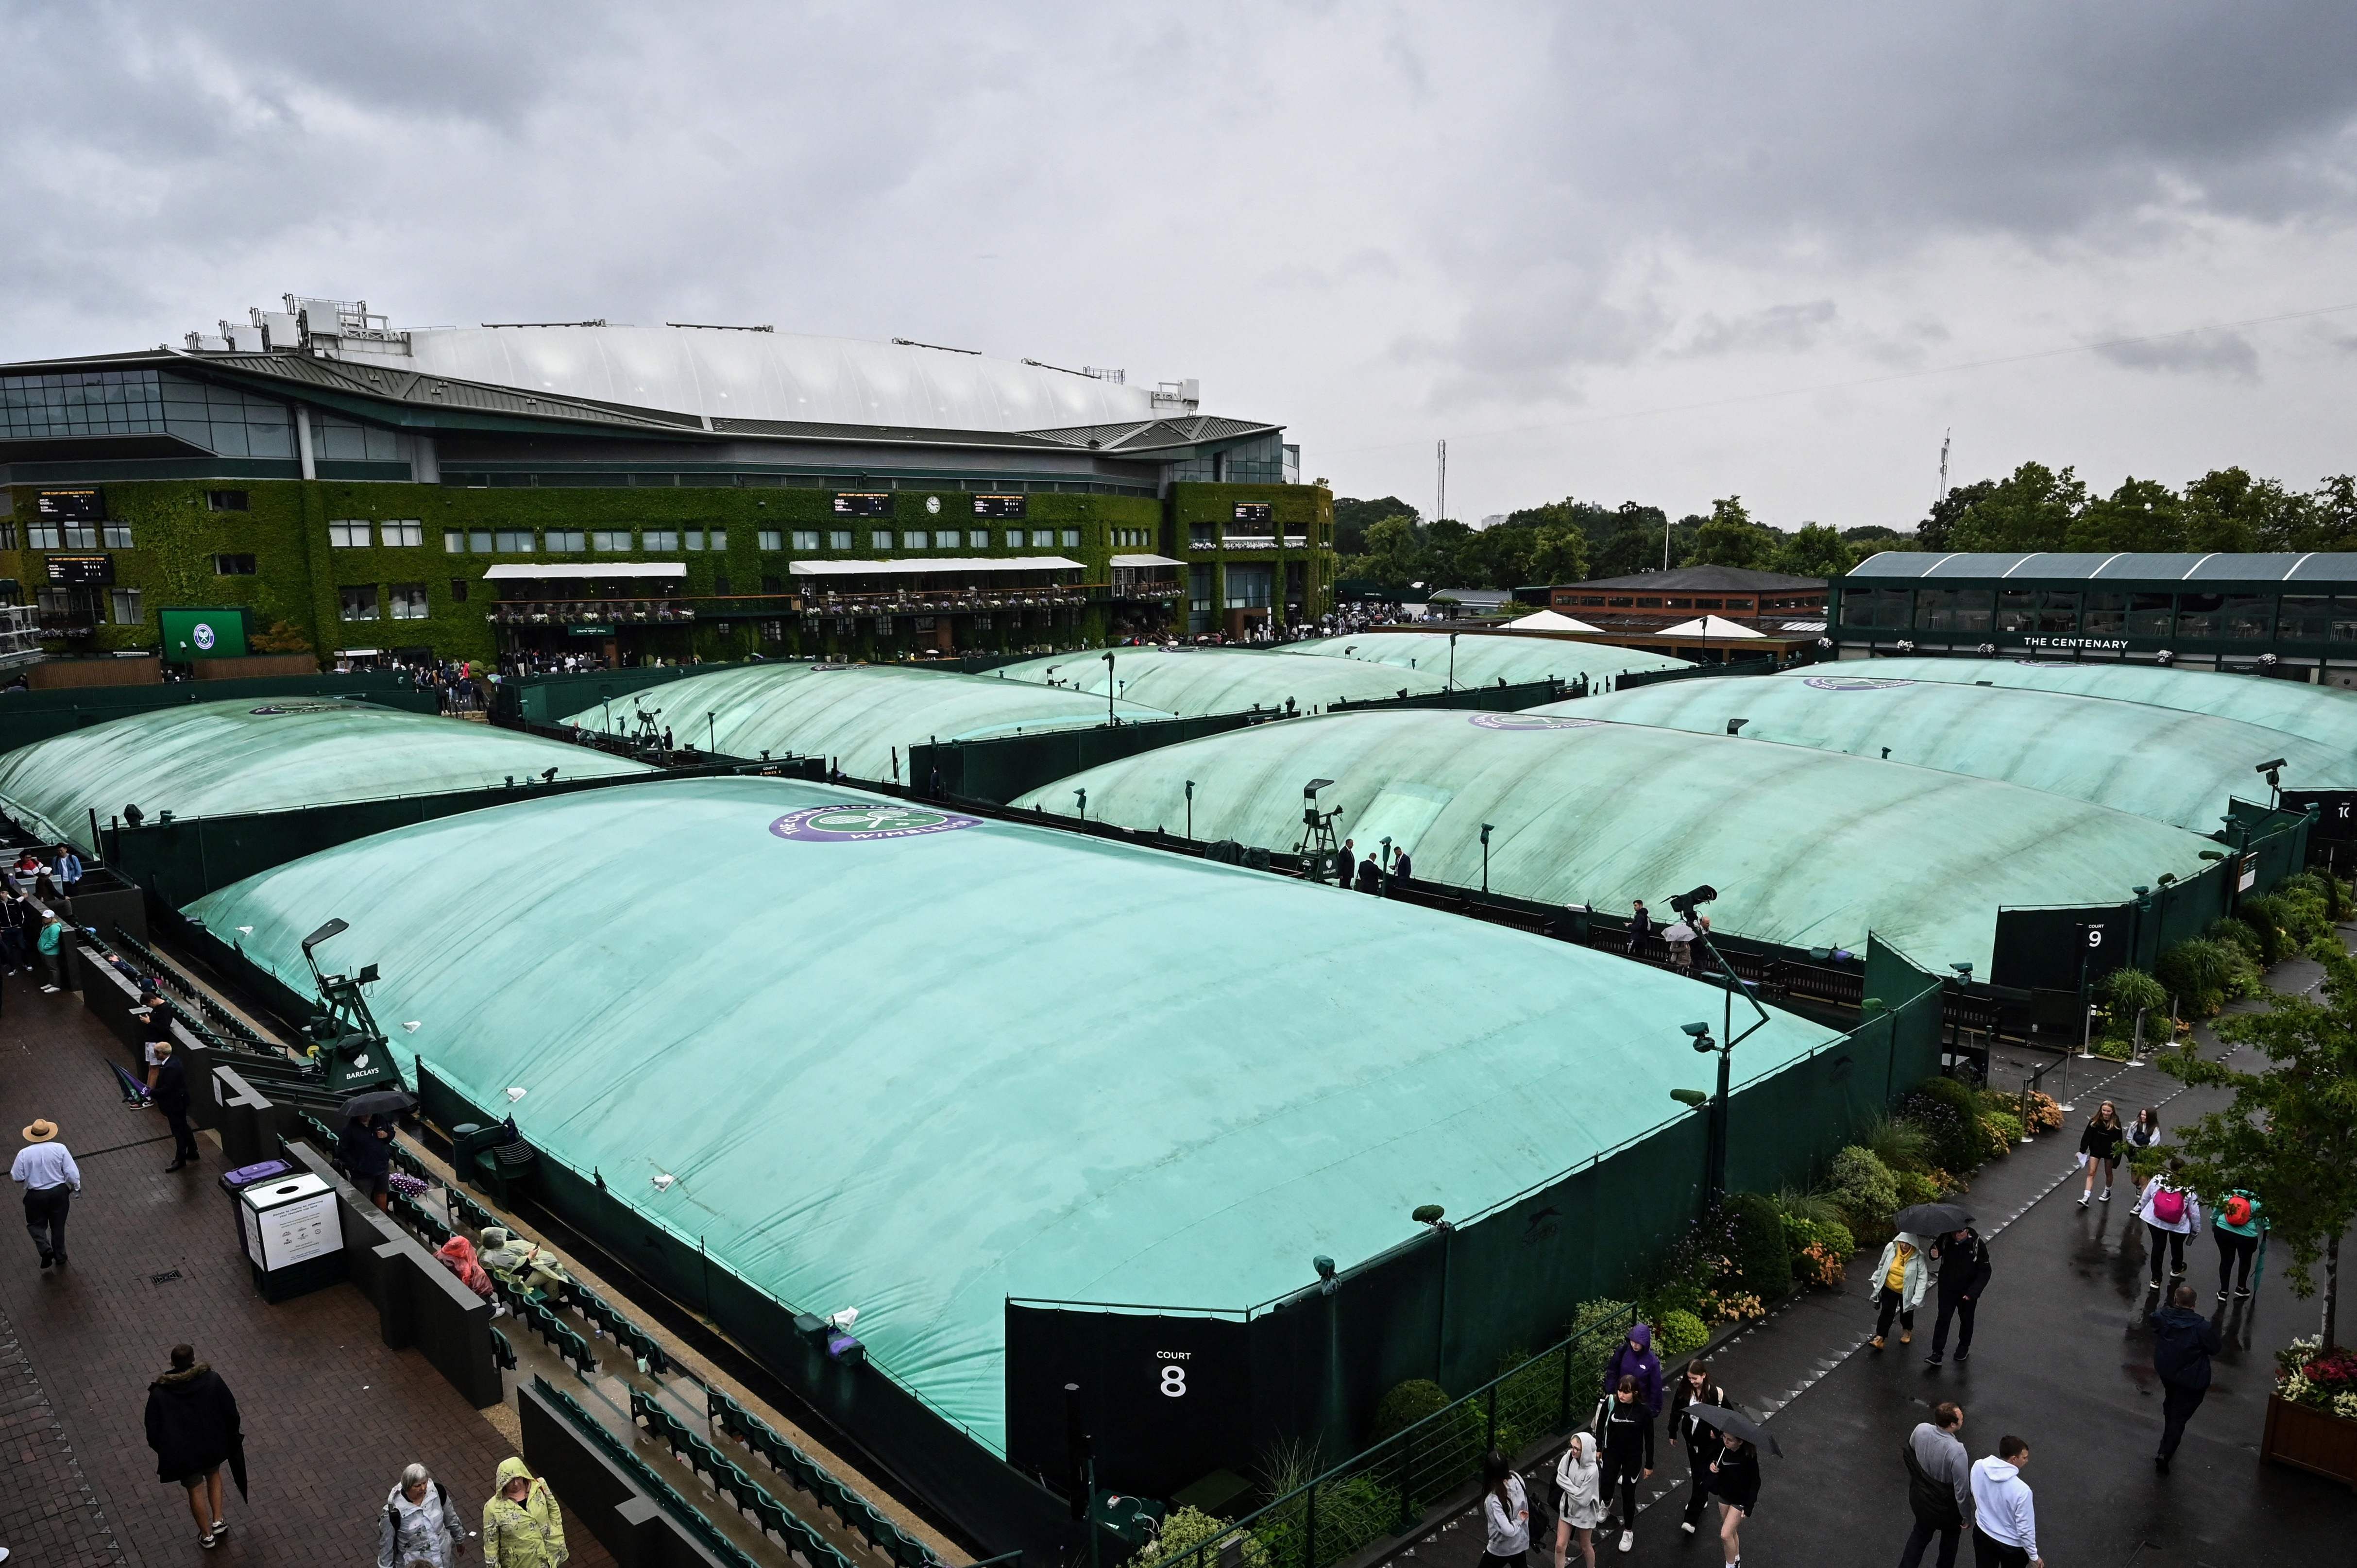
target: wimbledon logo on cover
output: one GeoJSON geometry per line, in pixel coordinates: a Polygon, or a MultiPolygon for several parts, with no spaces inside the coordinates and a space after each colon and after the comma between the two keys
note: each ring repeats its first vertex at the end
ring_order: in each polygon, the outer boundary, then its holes
{"type": "Polygon", "coordinates": [[[1913,685],[1914,682],[1909,679],[1844,676],[1805,678],[1803,683],[1812,688],[1831,692],[1856,692],[1894,689],[1913,685]]]}
{"type": "Polygon", "coordinates": [[[1467,722],[1474,726],[1496,730],[1520,731],[1571,729],[1598,726],[1604,721],[1511,713],[1500,714],[1486,713],[1471,715],[1467,722]]]}
{"type": "Polygon", "coordinates": [[[823,843],[863,842],[940,833],[981,825],[980,818],[910,806],[851,804],[814,807],[793,811],[770,822],[768,832],[784,840],[823,843]]]}

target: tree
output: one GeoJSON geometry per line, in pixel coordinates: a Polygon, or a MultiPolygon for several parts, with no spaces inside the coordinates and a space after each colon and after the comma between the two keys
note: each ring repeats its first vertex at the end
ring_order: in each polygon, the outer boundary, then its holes
{"type": "Polygon", "coordinates": [[[1995,481],[1984,479],[1955,488],[1935,502],[1925,519],[1918,524],[1915,532],[1918,548],[1929,552],[1944,552],[1953,548],[1949,542],[1955,525],[1996,489],[1995,481]]]}
{"type": "Polygon", "coordinates": [[[1696,564],[1716,564],[1752,570],[1764,569],[1781,541],[1774,531],[1754,521],[1737,495],[1714,500],[1712,515],[1697,531],[1691,563],[1696,564]]]}
{"type": "Polygon", "coordinates": [[[1365,552],[1346,564],[1344,575],[1370,577],[1394,592],[1425,578],[1426,552],[1415,520],[1410,515],[1393,515],[1372,523],[1366,531],[1365,552]]]}
{"type": "Polygon", "coordinates": [[[1341,554],[1353,555],[1364,553],[1367,530],[1375,522],[1393,516],[1417,517],[1416,508],[1394,496],[1370,499],[1341,498],[1334,500],[1335,548],[1341,554]]]}
{"type": "Polygon", "coordinates": [[[2088,500],[2072,524],[2064,541],[2066,549],[2088,553],[2142,552],[2168,553],[2186,550],[2185,509],[2181,498],[2166,484],[2130,477],[2108,497],[2088,500]]]}
{"type": "Polygon", "coordinates": [[[2072,522],[2086,501],[2086,488],[2070,467],[2057,472],[2039,463],[2027,462],[1974,502],[1953,525],[1945,547],[1952,550],[2019,553],[2062,550],[2072,522]]]}
{"type": "Polygon", "coordinates": [[[2272,551],[2349,551],[2357,548],[2357,477],[2343,475],[2329,477],[2295,509],[2287,508],[2263,527],[2259,548],[2272,551]]]}
{"type": "Polygon", "coordinates": [[[1587,540],[1577,527],[1556,526],[1532,531],[1531,551],[1514,582],[1495,582],[1491,586],[1510,588],[1525,584],[1569,584],[1586,580],[1589,574],[1587,540]]]}
{"type": "Polygon", "coordinates": [[[2273,1243],[2290,1251],[2289,1281],[2302,1299],[2320,1293],[2313,1272],[2321,1267],[2321,1329],[2325,1349],[2337,1346],[2337,1278],[2341,1240],[2357,1221],[2357,961],[2329,938],[2312,950],[2327,972],[2316,997],[2277,994],[2267,1011],[2222,1018],[2216,1031],[2221,1040],[2255,1047],[2270,1063],[2265,1072],[2245,1072],[2198,1056],[2190,1048],[2164,1055],[2163,1069],[2189,1083],[2230,1088],[2233,1102],[2179,1130],[2179,1141],[2194,1190],[2214,1196],[2239,1186],[2261,1196],[2273,1243]]]}
{"type": "MultiPolygon", "coordinates": [[[[1843,575],[1861,556],[1843,536],[1826,525],[1807,522],[1778,549],[1769,569],[1796,576],[1828,579],[1843,575]]],[[[1859,547],[1864,553],[1871,553],[1881,546],[1869,544],[1859,547]]]]}
{"type": "Polygon", "coordinates": [[[2288,492],[2276,480],[2255,478],[2240,467],[2212,471],[2185,486],[2185,550],[2205,552],[2248,552],[2257,549],[2262,537],[2298,531],[2309,499],[2288,492]]]}

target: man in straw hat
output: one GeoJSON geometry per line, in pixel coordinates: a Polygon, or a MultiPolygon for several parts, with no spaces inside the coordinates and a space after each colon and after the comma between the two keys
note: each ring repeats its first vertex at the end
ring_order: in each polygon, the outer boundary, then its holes
{"type": "Polygon", "coordinates": [[[59,1126],[44,1117],[21,1129],[27,1145],[17,1153],[11,1168],[12,1178],[25,1187],[26,1224],[40,1252],[42,1269],[66,1264],[65,1232],[70,1197],[81,1189],[81,1173],[68,1148],[59,1140],[59,1126]]]}

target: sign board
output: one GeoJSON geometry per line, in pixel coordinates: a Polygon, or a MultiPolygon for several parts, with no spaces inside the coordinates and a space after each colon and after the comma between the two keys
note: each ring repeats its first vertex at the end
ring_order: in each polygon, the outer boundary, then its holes
{"type": "Polygon", "coordinates": [[[1027,518],[1028,496],[1021,494],[977,494],[973,499],[973,514],[977,517],[997,519],[1019,520],[1027,518]]]}
{"type": "Polygon", "coordinates": [[[2259,859],[2255,854],[2246,854],[2240,858],[2237,889],[2244,892],[2252,890],[2256,881],[2259,859]]]}
{"type": "Polygon", "coordinates": [[[1273,502],[1237,502],[1232,505],[1232,521],[1237,523],[1255,526],[1262,529],[1273,528],[1274,519],[1273,502]]]}
{"type": "Polygon", "coordinates": [[[1008,1461],[1060,1479],[1067,1474],[1065,1384],[1078,1384],[1079,1417],[1094,1443],[1099,1483],[1109,1487],[1164,1498],[1252,1450],[1253,1376],[1247,1326],[1238,1318],[1010,1304],[1006,1307],[1006,1387],[1008,1461]]]}
{"type": "Polygon", "coordinates": [[[46,558],[47,581],[53,586],[111,586],[115,583],[114,560],[110,554],[91,555],[50,555],[46,558]]]}
{"type": "Polygon", "coordinates": [[[158,613],[164,660],[173,663],[186,663],[197,659],[242,657],[250,652],[246,632],[246,611],[241,607],[199,608],[197,607],[162,608],[158,613]]]}
{"type": "Polygon", "coordinates": [[[248,1255],[258,1267],[268,1273],[342,1249],[343,1243],[336,1193],[316,1176],[300,1175],[243,1189],[240,1196],[248,1255]]]}
{"type": "Polygon", "coordinates": [[[837,516],[889,517],[893,512],[893,495],[888,492],[838,492],[833,498],[833,510],[837,516]]]}
{"type": "Polygon", "coordinates": [[[587,638],[608,638],[615,635],[615,628],[609,624],[589,623],[568,624],[567,632],[569,636],[587,638]]]}
{"type": "Polygon", "coordinates": [[[39,490],[36,499],[36,516],[45,521],[101,521],[106,518],[102,491],[96,489],[39,490]]]}

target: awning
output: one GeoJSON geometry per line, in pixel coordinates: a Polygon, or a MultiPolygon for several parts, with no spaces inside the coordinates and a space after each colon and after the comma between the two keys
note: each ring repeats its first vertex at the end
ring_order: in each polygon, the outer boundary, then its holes
{"type": "Polygon", "coordinates": [[[1060,556],[1001,558],[983,557],[878,560],[794,561],[788,565],[789,575],[796,576],[866,575],[1060,570],[1082,570],[1084,564],[1060,556]]]}
{"type": "Polygon", "coordinates": [[[1665,637],[1694,637],[1708,639],[1757,639],[1766,635],[1753,628],[1715,615],[1706,615],[1666,628],[1651,635],[1665,637]]]}
{"type": "Polygon", "coordinates": [[[541,579],[684,578],[686,572],[685,563],[555,563],[548,564],[504,563],[489,567],[483,575],[487,580],[541,579]]]}
{"type": "Polygon", "coordinates": [[[1598,633],[1602,629],[1590,624],[1552,610],[1542,610],[1506,623],[1506,630],[1530,632],[1598,633]]]}
{"type": "Polygon", "coordinates": [[[1187,564],[1181,561],[1154,553],[1130,553],[1112,555],[1110,564],[1114,567],[1124,567],[1179,566],[1187,564]]]}

